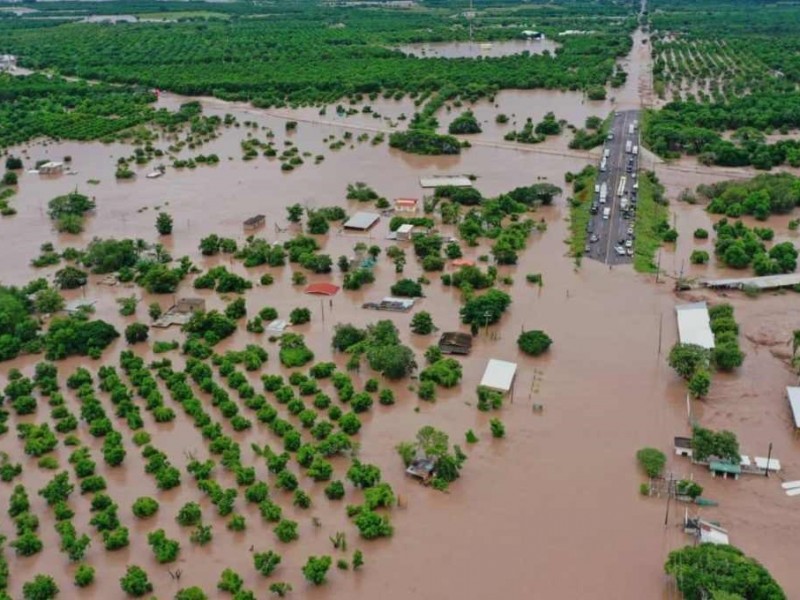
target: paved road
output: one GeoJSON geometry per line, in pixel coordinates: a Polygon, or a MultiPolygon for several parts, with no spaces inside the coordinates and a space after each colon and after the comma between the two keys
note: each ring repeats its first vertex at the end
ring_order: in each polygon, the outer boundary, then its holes
{"type": "Polygon", "coordinates": [[[615,113],[609,135],[613,139],[607,139],[603,147],[600,169],[596,184],[600,192],[595,192],[592,210],[597,212],[591,216],[587,238],[589,252],[584,256],[612,265],[632,262],[632,235],[628,233],[633,226],[635,213],[637,172],[639,165],[639,155],[632,152],[639,149],[638,111],[633,110],[615,113]],[[631,246],[630,252],[626,247],[629,242],[631,246]],[[619,248],[624,250],[621,254],[619,248]]]}

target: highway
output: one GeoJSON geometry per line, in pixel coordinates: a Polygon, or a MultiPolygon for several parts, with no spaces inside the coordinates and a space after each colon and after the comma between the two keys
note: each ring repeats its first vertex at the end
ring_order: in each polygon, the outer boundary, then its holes
{"type": "Polygon", "coordinates": [[[632,263],[633,230],[637,193],[637,173],[639,165],[639,110],[615,112],[603,150],[591,209],[592,213],[587,232],[587,257],[611,265],[632,263]]]}

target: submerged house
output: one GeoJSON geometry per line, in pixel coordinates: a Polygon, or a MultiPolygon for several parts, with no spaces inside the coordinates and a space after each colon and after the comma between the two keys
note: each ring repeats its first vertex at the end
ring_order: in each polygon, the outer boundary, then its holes
{"type": "Polygon", "coordinates": [[[468,355],[471,350],[473,339],[471,335],[461,332],[444,332],[438,342],[438,346],[443,354],[449,354],[468,355]]]}

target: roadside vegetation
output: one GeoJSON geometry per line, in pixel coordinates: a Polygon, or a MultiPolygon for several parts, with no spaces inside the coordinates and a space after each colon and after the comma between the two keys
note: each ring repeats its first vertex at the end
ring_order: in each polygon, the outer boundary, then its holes
{"type": "Polygon", "coordinates": [[[672,230],[669,225],[668,218],[669,214],[664,187],[653,172],[643,171],[639,177],[638,200],[634,228],[635,232],[633,265],[638,272],[654,273],[657,269],[656,253],[672,230]]]}

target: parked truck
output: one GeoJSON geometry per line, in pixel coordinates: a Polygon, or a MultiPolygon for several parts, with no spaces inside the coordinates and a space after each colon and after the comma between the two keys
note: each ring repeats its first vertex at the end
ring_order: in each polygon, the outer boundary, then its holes
{"type": "Polygon", "coordinates": [[[603,213],[602,218],[607,221],[610,217],[611,212],[611,208],[610,207],[606,207],[603,209],[603,213]]]}
{"type": "Polygon", "coordinates": [[[638,145],[634,145],[632,150],[632,154],[634,155],[638,155],[639,149],[638,145]]]}
{"type": "Polygon", "coordinates": [[[601,204],[605,204],[607,200],[607,183],[603,182],[600,187],[599,198],[600,205],[601,204]]]}
{"type": "Polygon", "coordinates": [[[626,141],[625,152],[627,153],[631,153],[632,151],[632,142],[633,141],[630,140],[626,141]]]}

